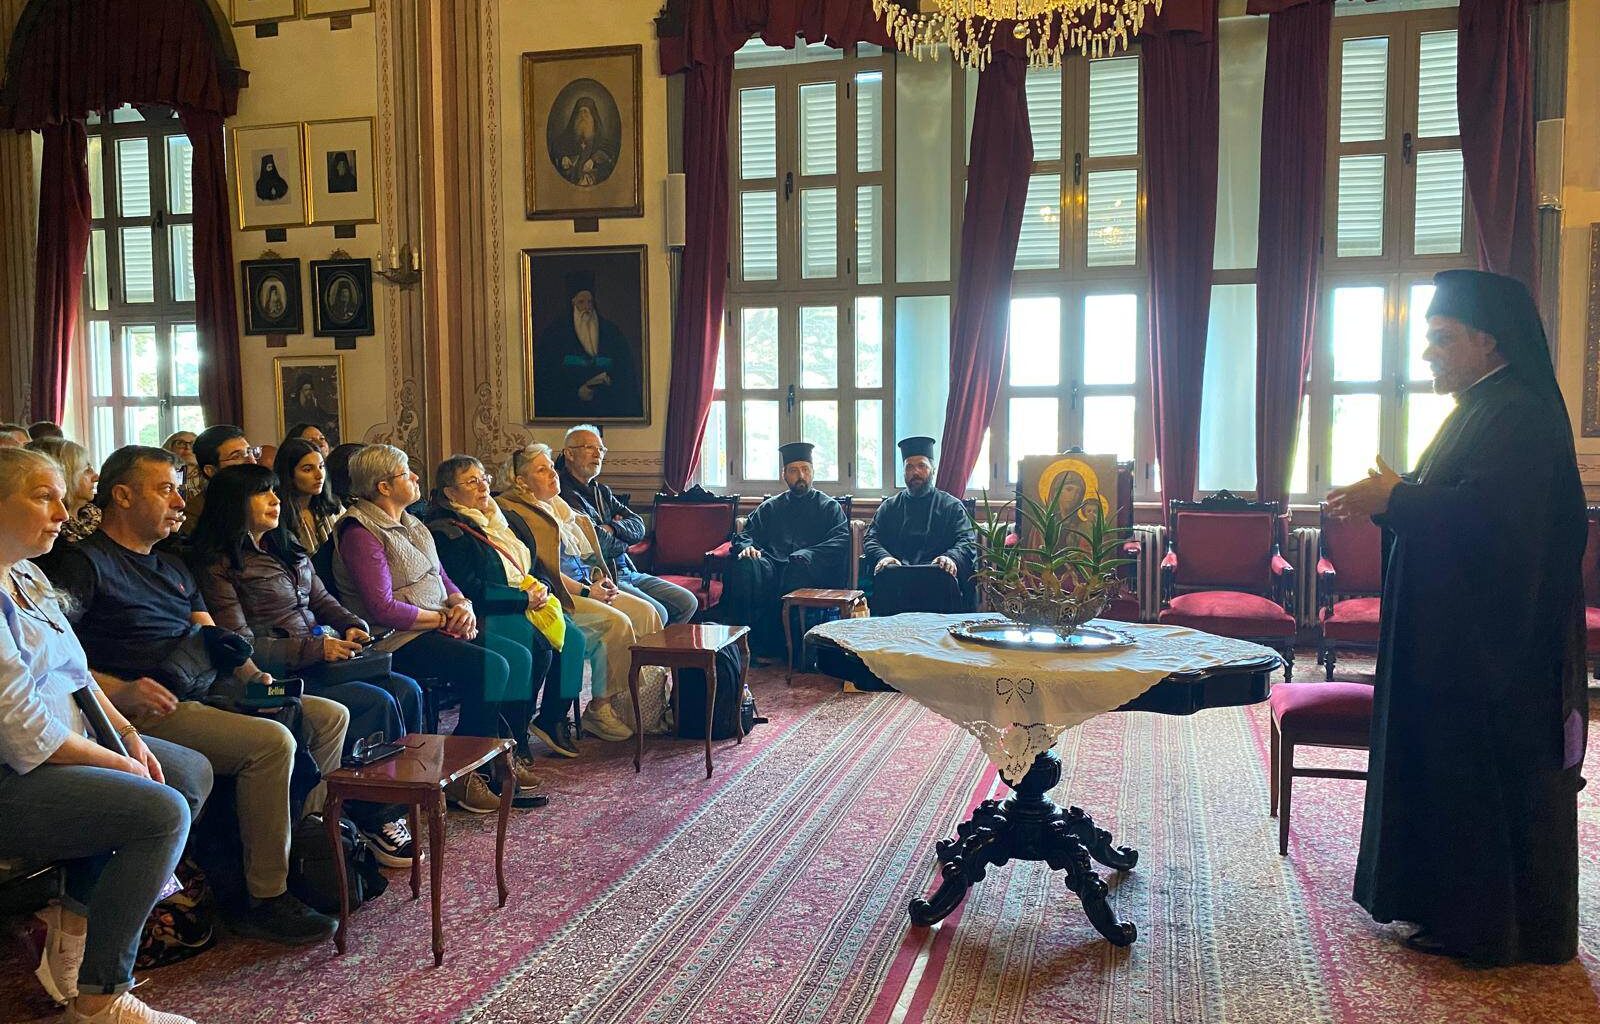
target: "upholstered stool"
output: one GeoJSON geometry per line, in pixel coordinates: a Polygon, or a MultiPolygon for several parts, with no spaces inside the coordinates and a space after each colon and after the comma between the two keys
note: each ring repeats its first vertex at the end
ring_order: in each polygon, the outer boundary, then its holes
{"type": "Polygon", "coordinates": [[[1332,768],[1295,768],[1293,755],[1297,746],[1368,750],[1373,706],[1373,686],[1361,683],[1337,682],[1284,683],[1273,687],[1271,695],[1270,793],[1271,813],[1279,818],[1279,855],[1287,855],[1292,779],[1296,777],[1332,778],[1366,780],[1366,771],[1332,768]]]}

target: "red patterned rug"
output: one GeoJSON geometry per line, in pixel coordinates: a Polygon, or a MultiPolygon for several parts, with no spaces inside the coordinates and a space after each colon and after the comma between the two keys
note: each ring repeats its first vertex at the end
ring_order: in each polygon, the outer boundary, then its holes
{"type": "MultiPolygon", "coordinates": [[[[388,893],[353,917],[351,951],[291,950],[231,939],[190,963],[152,973],[142,995],[208,1024],[378,1021],[596,1024],[625,1021],[874,1024],[1331,1022],[1600,1022],[1600,796],[1583,793],[1583,956],[1569,966],[1478,971],[1403,950],[1397,929],[1375,926],[1349,898],[1362,800],[1361,783],[1297,779],[1291,857],[1278,858],[1266,794],[1265,709],[1211,711],[1185,720],[1146,715],[1106,715],[1064,738],[1062,801],[1080,804],[1142,856],[1138,868],[1114,882],[1114,906],[1141,931],[1131,949],[1111,948],[1089,926],[1058,875],[1030,862],[993,869],[954,916],[933,930],[907,927],[904,902],[931,882],[932,844],[998,783],[971,739],[898,694],[839,695],[830,681],[808,676],[790,690],[772,669],[754,677],[763,713],[772,718],[742,745],[717,744],[715,778],[705,781],[699,744],[652,739],[642,776],[632,773],[630,744],[587,743],[583,760],[548,762],[551,808],[514,815],[508,851],[511,903],[494,909],[492,819],[450,815],[443,968],[430,966],[427,901],[412,903],[401,872],[388,893]]],[[[50,1020],[50,1010],[19,959],[0,960],[0,1022],[50,1020]]]]}

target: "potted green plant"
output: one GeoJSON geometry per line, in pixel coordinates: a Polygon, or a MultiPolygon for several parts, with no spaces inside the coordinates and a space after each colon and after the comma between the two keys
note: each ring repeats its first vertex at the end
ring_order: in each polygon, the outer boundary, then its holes
{"type": "Polygon", "coordinates": [[[985,605],[1014,621],[1036,629],[1049,630],[1064,638],[1101,613],[1122,585],[1117,568],[1133,561],[1122,554],[1131,531],[1109,525],[1099,497],[1087,497],[1064,509],[1059,499],[1067,478],[1064,474],[1055,483],[1047,502],[1039,502],[1022,493],[996,511],[984,501],[989,513],[986,522],[973,522],[979,538],[979,561],[975,573],[985,605]],[[1013,521],[1019,526],[1015,539],[1009,538],[1013,521]]]}

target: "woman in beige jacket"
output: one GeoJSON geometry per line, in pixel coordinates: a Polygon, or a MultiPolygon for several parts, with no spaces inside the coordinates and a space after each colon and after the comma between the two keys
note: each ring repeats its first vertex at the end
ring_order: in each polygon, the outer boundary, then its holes
{"type": "MultiPolygon", "coordinates": [[[[535,444],[513,454],[513,484],[496,499],[506,511],[516,513],[532,532],[539,559],[555,578],[558,573],[565,592],[557,595],[587,639],[593,670],[593,699],[582,715],[584,729],[604,740],[630,739],[634,726],[628,684],[631,662],[630,649],[636,638],[660,631],[663,623],[653,605],[617,588],[589,519],[571,509],[559,495],[559,479],[548,445],[535,444]]],[[[666,671],[651,667],[640,678],[641,713],[646,731],[658,731],[665,709],[666,671]]]]}

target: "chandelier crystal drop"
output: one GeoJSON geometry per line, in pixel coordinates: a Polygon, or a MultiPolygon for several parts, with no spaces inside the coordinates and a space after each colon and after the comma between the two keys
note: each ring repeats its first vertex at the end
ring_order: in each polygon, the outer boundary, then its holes
{"type": "Polygon", "coordinates": [[[1003,24],[1011,22],[1010,33],[1025,46],[1030,67],[1057,66],[1074,52],[1101,58],[1124,50],[1143,27],[1147,8],[1159,14],[1162,0],[899,0],[872,0],[872,7],[900,51],[921,60],[937,56],[941,48],[948,48],[954,60],[963,67],[980,71],[992,60],[994,39],[1003,24]]]}

